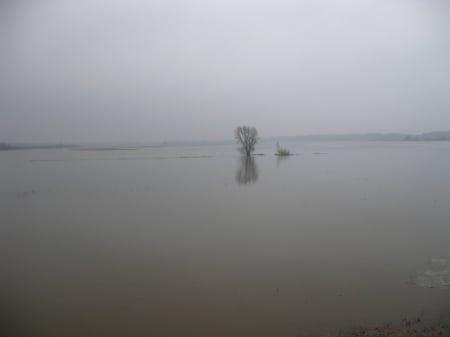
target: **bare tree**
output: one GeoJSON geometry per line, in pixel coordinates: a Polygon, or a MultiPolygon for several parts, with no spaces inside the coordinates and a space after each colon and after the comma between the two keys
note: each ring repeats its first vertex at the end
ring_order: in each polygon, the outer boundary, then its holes
{"type": "Polygon", "coordinates": [[[244,126],[240,126],[235,129],[235,137],[237,141],[241,144],[241,149],[240,149],[242,153],[249,157],[254,150],[254,148],[259,139],[258,136],[258,132],[254,127],[244,126]]]}

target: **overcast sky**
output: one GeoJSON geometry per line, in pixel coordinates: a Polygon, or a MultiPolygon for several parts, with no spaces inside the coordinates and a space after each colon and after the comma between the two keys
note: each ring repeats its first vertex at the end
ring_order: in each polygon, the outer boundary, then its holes
{"type": "Polygon", "coordinates": [[[450,1],[446,0],[0,0],[0,141],[45,141],[84,142],[231,139],[236,125],[249,124],[257,127],[262,136],[368,132],[418,132],[450,128],[450,1]]]}

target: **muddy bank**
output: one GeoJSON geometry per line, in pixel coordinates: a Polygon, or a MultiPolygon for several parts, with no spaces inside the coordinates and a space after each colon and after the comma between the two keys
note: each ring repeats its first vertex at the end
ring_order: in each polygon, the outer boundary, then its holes
{"type": "Polygon", "coordinates": [[[390,323],[380,326],[373,327],[365,326],[355,328],[347,332],[342,332],[342,331],[327,337],[450,337],[450,315],[440,320],[429,321],[422,315],[412,319],[404,319],[398,324],[390,323]]]}

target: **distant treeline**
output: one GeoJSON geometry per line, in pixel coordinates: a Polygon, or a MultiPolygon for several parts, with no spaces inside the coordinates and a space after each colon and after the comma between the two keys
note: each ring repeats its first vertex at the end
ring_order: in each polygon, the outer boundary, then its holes
{"type": "Polygon", "coordinates": [[[414,135],[406,135],[404,139],[406,141],[446,141],[450,140],[450,131],[434,131],[436,132],[422,133],[424,134],[414,135]]]}
{"type": "Polygon", "coordinates": [[[22,143],[18,144],[16,143],[12,143],[0,142],[0,151],[3,150],[17,150],[38,149],[47,149],[68,148],[72,148],[77,147],[77,145],[71,144],[28,144],[22,143]]]}
{"type": "Polygon", "coordinates": [[[355,134],[324,135],[291,136],[283,136],[274,138],[273,140],[286,141],[450,141],[450,131],[435,131],[433,132],[418,134],[389,133],[377,133],[355,134]]]}
{"type": "Polygon", "coordinates": [[[0,143],[0,150],[7,150],[12,149],[12,146],[10,144],[6,143],[2,142],[4,143],[0,143]]]}
{"type": "MultiPolygon", "coordinates": [[[[450,141],[450,130],[448,131],[439,131],[417,134],[391,133],[376,133],[354,134],[320,135],[292,136],[284,136],[269,138],[262,138],[261,142],[268,142],[277,141],[281,142],[290,141],[326,141],[330,142],[337,141],[450,141]]],[[[83,148],[78,145],[72,144],[48,144],[12,143],[0,142],[0,151],[5,150],[47,149],[68,148],[83,148]]],[[[231,141],[201,141],[197,142],[175,142],[170,144],[175,145],[192,144],[201,145],[207,144],[210,145],[229,144],[231,141]]],[[[135,147],[167,146],[169,144],[165,142],[157,145],[140,145],[135,147]]]]}

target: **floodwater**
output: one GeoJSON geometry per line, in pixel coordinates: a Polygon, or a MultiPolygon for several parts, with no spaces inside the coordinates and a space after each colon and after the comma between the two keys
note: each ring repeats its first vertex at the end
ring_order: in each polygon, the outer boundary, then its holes
{"type": "Polygon", "coordinates": [[[0,328],[5,336],[38,337],[138,337],[142,336],[163,337],[281,337],[320,336],[360,325],[393,322],[423,313],[431,318],[450,313],[450,291],[448,287],[450,239],[450,142],[408,143],[283,143],[296,155],[286,158],[276,158],[274,144],[263,144],[256,148],[259,155],[249,159],[241,158],[234,145],[160,147],[121,151],[75,151],[66,149],[0,152],[0,328]]]}

